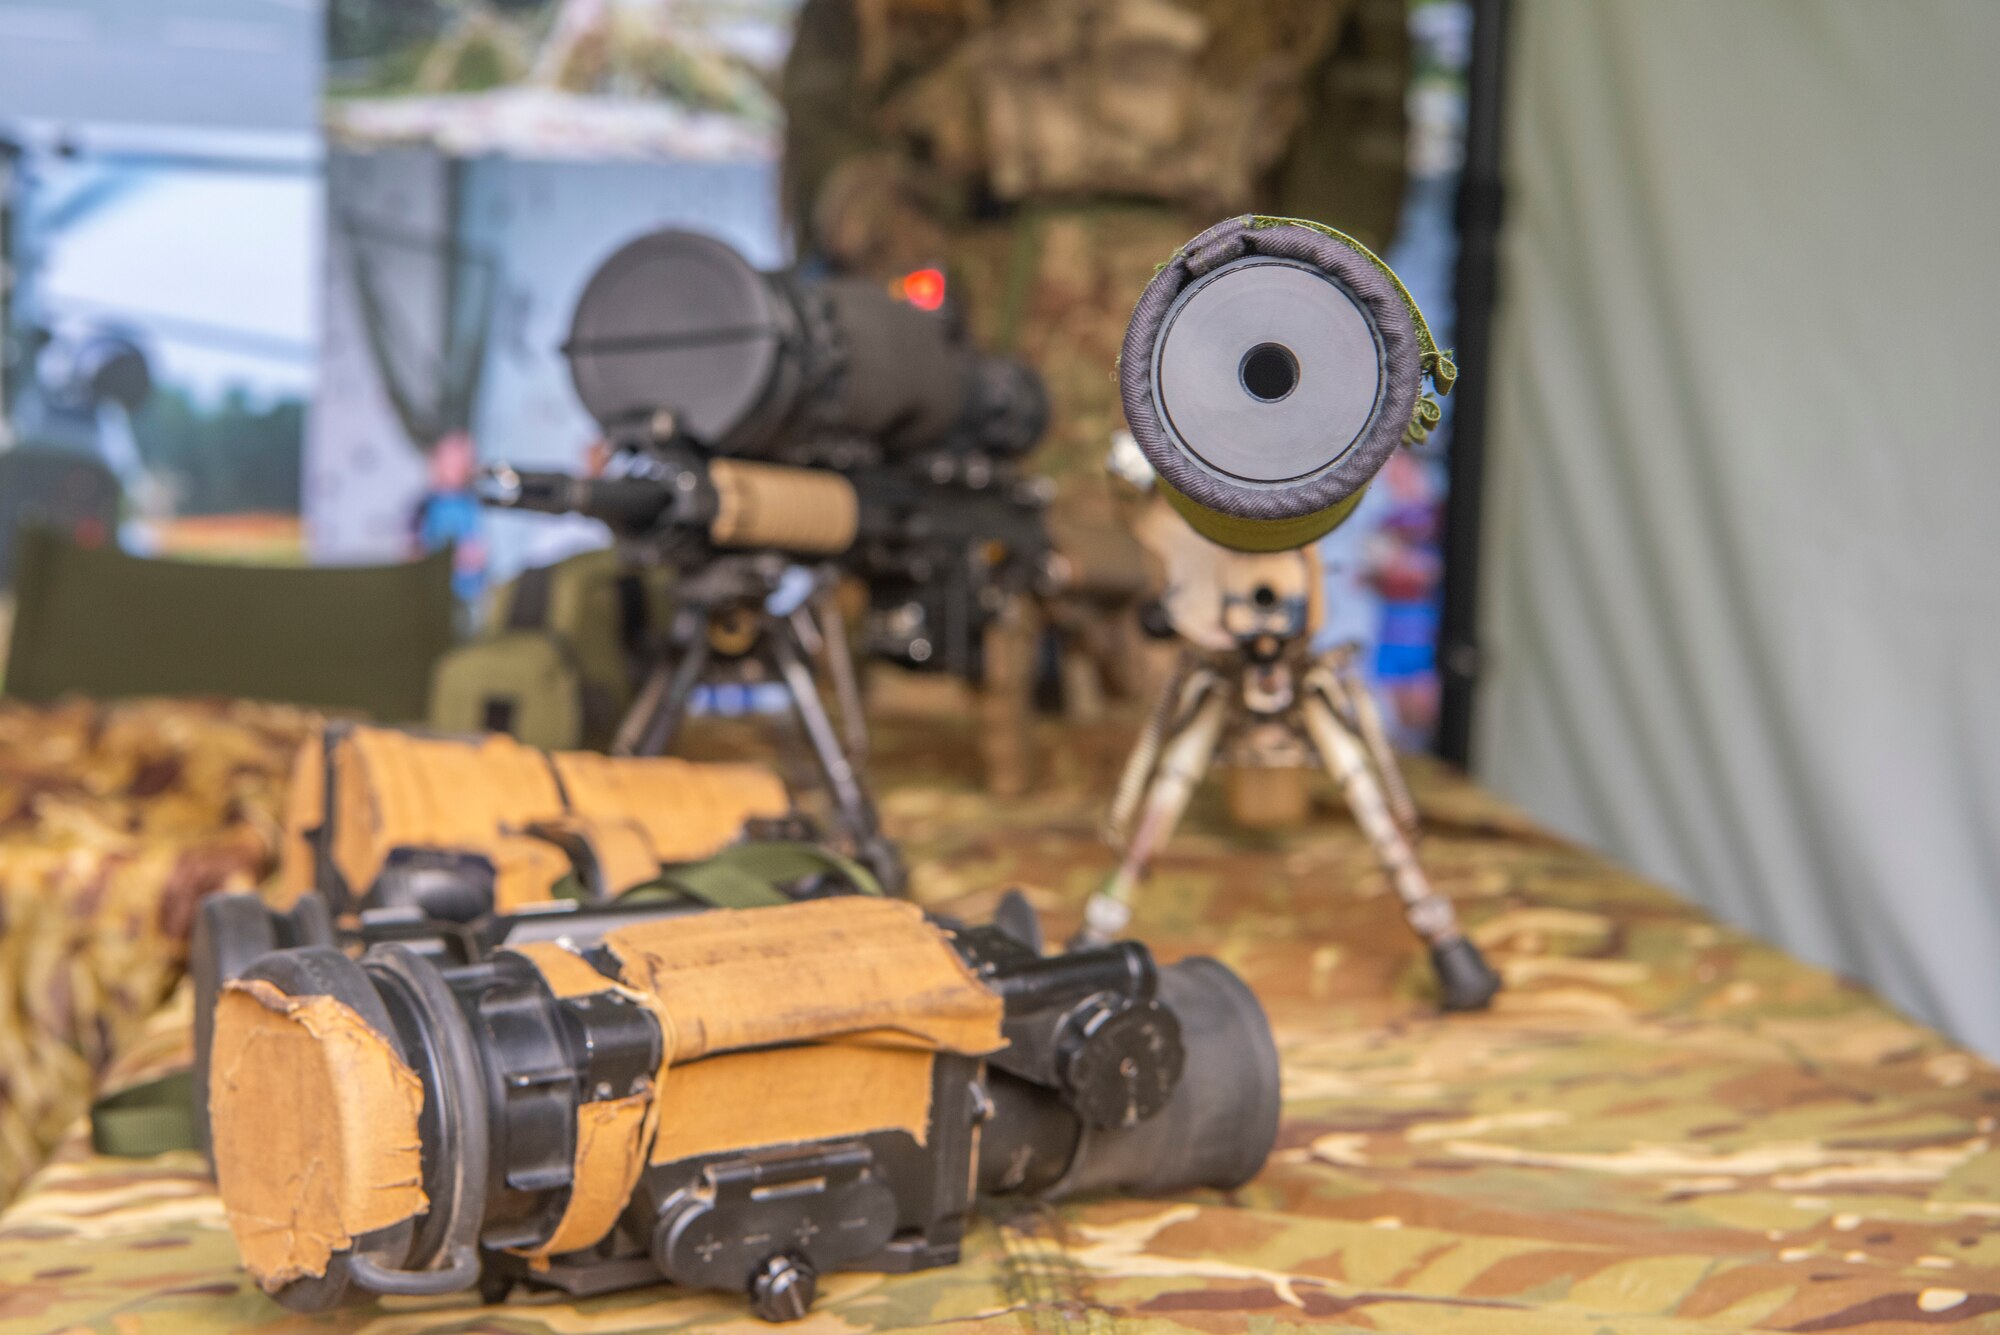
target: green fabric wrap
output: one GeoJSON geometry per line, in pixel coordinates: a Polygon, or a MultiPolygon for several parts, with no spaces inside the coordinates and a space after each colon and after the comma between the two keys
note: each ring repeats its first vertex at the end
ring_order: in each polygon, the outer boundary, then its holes
{"type": "Polygon", "coordinates": [[[754,842],[738,845],[704,861],[666,869],[658,880],[630,891],[622,900],[664,893],[679,893],[714,908],[746,908],[776,906],[794,902],[781,887],[818,873],[835,873],[854,883],[863,894],[882,895],[882,889],[872,874],[852,859],[816,844],[800,842],[754,842]]]}
{"type": "Polygon", "coordinates": [[[1242,552],[1261,553],[1295,550],[1319,539],[1340,525],[1355,510],[1366,491],[1366,487],[1335,505],[1294,519],[1277,521],[1239,518],[1203,507],[1160,478],[1155,483],[1167,502],[1200,534],[1226,547],[1242,552]]]}
{"type": "Polygon", "coordinates": [[[97,1154],[115,1157],[149,1157],[170,1151],[197,1148],[197,1140],[192,1101],[192,1072],[182,1069],[105,1095],[93,1102],[90,1112],[92,1148],[97,1154]]]}

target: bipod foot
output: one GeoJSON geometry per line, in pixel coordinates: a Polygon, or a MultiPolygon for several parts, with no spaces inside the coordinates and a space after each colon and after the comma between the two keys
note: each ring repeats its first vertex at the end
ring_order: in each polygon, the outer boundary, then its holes
{"type": "Polygon", "coordinates": [[[1068,950],[1088,949],[1106,946],[1121,938],[1129,926],[1132,910],[1114,889],[1119,883],[1119,877],[1114,876],[1112,882],[1092,895],[1085,905],[1084,920],[1065,945],[1068,950]]]}
{"type": "Polygon", "coordinates": [[[1502,980],[1485,960],[1476,944],[1464,936],[1459,936],[1431,948],[1432,963],[1439,984],[1443,1008],[1448,1011],[1471,1011],[1485,1009],[1500,989],[1502,980]]]}

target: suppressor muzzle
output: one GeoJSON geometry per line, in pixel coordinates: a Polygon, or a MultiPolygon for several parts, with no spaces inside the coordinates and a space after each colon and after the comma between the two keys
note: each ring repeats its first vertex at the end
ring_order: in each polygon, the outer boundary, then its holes
{"type": "Polygon", "coordinates": [[[1151,281],[1133,310],[1120,362],[1121,395],[1129,427],[1175,506],[1200,533],[1226,546],[1249,551],[1287,550],[1314,541],[1344,520],[1397,446],[1432,420],[1436,408],[1421,396],[1426,374],[1445,392],[1450,384],[1449,360],[1438,352],[1411,298],[1384,263],[1351,239],[1312,223],[1244,216],[1219,223],[1188,243],[1151,281]]]}

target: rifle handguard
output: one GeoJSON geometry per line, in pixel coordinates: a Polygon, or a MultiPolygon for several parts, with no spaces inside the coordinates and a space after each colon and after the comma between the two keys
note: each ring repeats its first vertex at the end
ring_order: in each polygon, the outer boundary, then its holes
{"type": "Polygon", "coordinates": [[[717,546],[729,548],[773,548],[797,554],[837,555],[852,545],[858,530],[859,504],[853,482],[835,471],[717,460],[709,468],[718,506],[710,527],[710,538],[717,546]]]}

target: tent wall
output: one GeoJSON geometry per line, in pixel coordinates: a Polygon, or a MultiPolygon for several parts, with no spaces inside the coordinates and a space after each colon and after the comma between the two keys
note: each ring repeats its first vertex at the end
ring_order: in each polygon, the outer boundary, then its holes
{"type": "Polygon", "coordinates": [[[1988,1053],[2000,1053],[2000,436],[1994,422],[1994,364],[2000,356],[2000,78],[2000,7],[1987,0],[1515,0],[1487,538],[1482,565],[1483,680],[1474,763],[1483,777],[1545,819],[1793,950],[1859,977],[1988,1053]]]}

